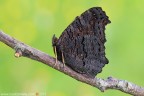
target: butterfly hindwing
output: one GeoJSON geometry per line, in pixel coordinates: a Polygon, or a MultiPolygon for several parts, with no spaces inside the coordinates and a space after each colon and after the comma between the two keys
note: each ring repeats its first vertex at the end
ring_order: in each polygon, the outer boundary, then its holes
{"type": "Polygon", "coordinates": [[[110,21],[104,11],[99,7],[94,7],[86,11],[79,16],[67,27],[59,38],[58,40],[53,39],[53,44],[56,48],[58,57],[58,60],[62,61],[62,52],[64,55],[65,64],[72,68],[74,70],[88,77],[94,78],[95,76],[96,75],[101,72],[104,65],[108,63],[108,59],[105,56],[105,48],[104,43],[106,42],[105,35],[104,30],[105,32],[105,27],[110,21]]]}

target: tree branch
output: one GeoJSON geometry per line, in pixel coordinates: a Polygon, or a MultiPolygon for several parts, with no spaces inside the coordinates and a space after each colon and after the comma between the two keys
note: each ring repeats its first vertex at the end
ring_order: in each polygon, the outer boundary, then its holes
{"type": "Polygon", "coordinates": [[[142,87],[140,87],[132,83],[125,80],[120,80],[115,78],[109,77],[105,80],[100,78],[93,78],[95,79],[87,78],[85,77],[66,66],[64,66],[64,68],[62,63],[58,61],[56,65],[55,62],[55,58],[52,57],[47,54],[29,46],[17,40],[1,31],[0,32],[0,41],[4,43],[10,47],[15,50],[15,56],[18,57],[22,56],[33,59],[34,60],[41,62],[59,71],[77,80],[81,82],[86,83],[97,88],[103,92],[108,89],[114,89],[122,91],[122,92],[130,94],[136,96],[144,96],[144,88],[142,87]]]}

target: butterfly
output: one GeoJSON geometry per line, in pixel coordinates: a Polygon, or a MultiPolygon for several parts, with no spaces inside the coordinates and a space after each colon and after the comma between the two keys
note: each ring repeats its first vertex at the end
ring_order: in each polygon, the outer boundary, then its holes
{"type": "Polygon", "coordinates": [[[64,63],[72,69],[77,72],[83,75],[84,76],[91,78],[94,78],[97,74],[101,72],[103,67],[109,62],[107,58],[105,56],[105,48],[104,43],[106,42],[105,33],[105,27],[108,23],[112,23],[111,22],[106,14],[102,9],[101,7],[94,7],[87,10],[79,16],[77,16],[73,22],[65,29],[59,38],[59,39],[54,36],[56,35],[53,36],[52,41],[52,45],[54,49],[55,55],[56,53],[56,58],[64,63]]]}

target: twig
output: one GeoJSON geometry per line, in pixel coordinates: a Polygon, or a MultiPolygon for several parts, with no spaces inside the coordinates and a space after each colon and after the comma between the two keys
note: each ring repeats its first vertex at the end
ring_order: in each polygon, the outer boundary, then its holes
{"type": "Polygon", "coordinates": [[[86,83],[97,88],[103,92],[108,89],[114,89],[122,91],[122,92],[130,94],[136,96],[144,96],[144,88],[142,87],[140,87],[132,83],[125,80],[120,80],[115,78],[109,77],[105,80],[100,78],[90,79],[92,78],[87,78],[78,73],[74,71],[68,67],[66,65],[64,68],[62,63],[58,61],[56,65],[55,62],[55,58],[52,57],[47,54],[29,46],[17,40],[1,31],[0,32],[0,41],[4,43],[10,47],[15,50],[15,56],[18,57],[22,56],[27,57],[32,59],[43,63],[63,73],[81,82],[86,83]]]}

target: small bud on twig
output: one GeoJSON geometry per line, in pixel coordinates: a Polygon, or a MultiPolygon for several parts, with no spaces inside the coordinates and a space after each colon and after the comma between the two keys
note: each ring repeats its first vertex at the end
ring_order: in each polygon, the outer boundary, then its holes
{"type": "Polygon", "coordinates": [[[14,55],[16,58],[23,56],[22,55],[22,51],[19,49],[17,49],[14,55]]]}

